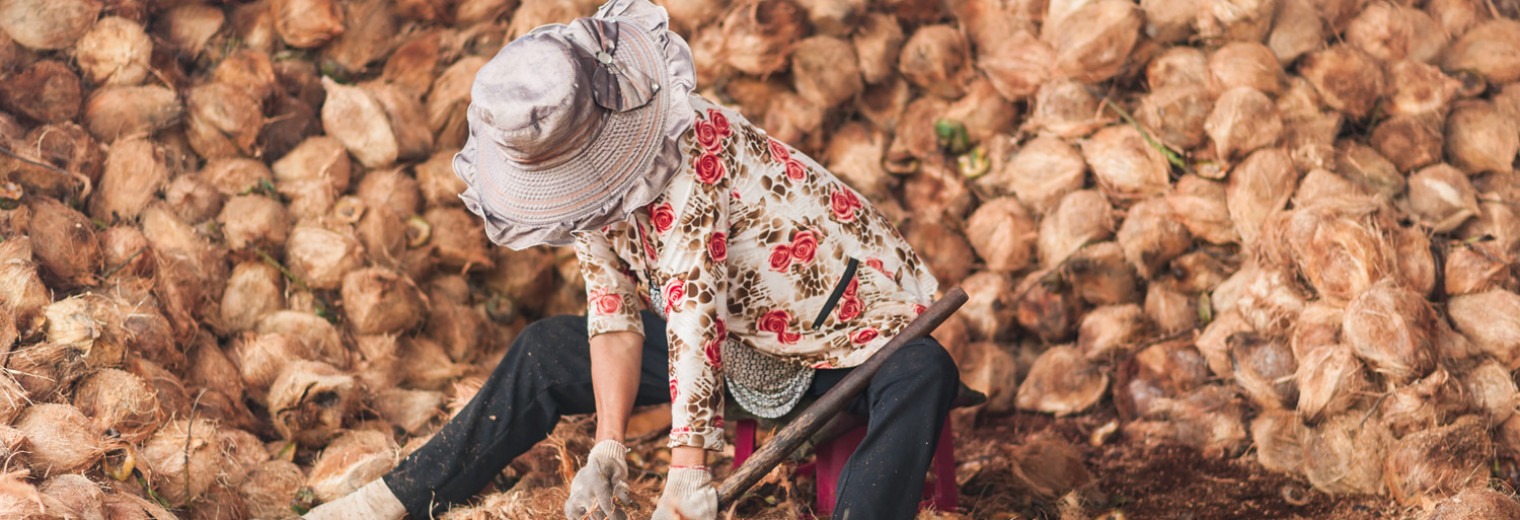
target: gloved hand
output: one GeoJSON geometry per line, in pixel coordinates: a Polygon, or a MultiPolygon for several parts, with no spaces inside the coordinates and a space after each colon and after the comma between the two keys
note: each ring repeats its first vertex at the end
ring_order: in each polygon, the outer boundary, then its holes
{"type": "Polygon", "coordinates": [[[712,476],[706,468],[694,468],[674,467],[669,472],[662,496],[651,520],[717,520],[718,510],[718,499],[717,490],[712,485],[712,476]]]}
{"type": "Polygon", "coordinates": [[[564,507],[567,520],[582,520],[588,518],[592,520],[626,520],[626,514],[614,504],[614,498],[625,505],[632,505],[631,493],[627,483],[626,448],[618,441],[604,440],[595,445],[588,456],[585,465],[572,480],[568,497],[564,507]]]}

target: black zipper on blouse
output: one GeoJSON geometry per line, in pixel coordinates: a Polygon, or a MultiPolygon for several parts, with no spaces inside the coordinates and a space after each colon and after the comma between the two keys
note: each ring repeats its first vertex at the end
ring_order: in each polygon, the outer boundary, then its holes
{"type": "Polygon", "coordinates": [[[850,258],[843,275],[829,296],[822,310],[818,315],[812,325],[812,329],[818,329],[826,320],[826,319],[836,306],[843,295],[850,281],[854,278],[859,262],[856,258],[850,258]]]}

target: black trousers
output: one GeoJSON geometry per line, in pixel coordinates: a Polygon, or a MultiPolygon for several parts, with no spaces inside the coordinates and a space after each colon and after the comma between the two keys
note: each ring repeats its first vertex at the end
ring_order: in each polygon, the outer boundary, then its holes
{"type": "MultiPolygon", "coordinates": [[[[471,499],[514,459],[548,436],[562,415],[595,413],[590,354],[584,317],[558,316],[533,323],[519,335],[504,358],[471,402],[424,446],[408,456],[383,479],[414,518],[425,519],[471,499]]],[[[930,337],[912,342],[890,357],[872,380],[867,390],[850,404],[847,412],[867,417],[867,434],[839,478],[835,519],[910,519],[915,517],[921,490],[942,426],[958,388],[958,372],[946,350],[930,337]]],[[[652,313],[642,313],[646,334],[636,406],[669,402],[665,323],[652,313]]],[[[818,370],[808,394],[818,397],[840,381],[850,369],[818,370]]]]}

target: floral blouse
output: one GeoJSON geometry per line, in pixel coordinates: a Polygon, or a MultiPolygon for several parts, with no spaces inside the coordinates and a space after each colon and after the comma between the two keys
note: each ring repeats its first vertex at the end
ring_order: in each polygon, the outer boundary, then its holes
{"type": "Polygon", "coordinates": [[[693,94],[690,105],[698,112],[693,128],[682,137],[681,149],[688,160],[663,194],[628,220],[596,231],[578,232],[575,247],[587,287],[589,335],[624,331],[643,332],[638,312],[641,302],[666,318],[673,421],[670,445],[722,450],[724,405],[722,347],[728,340],[784,362],[814,368],[846,368],[861,364],[930,303],[938,285],[923,262],[891,224],[854,191],[813,160],[766,135],[735,112],[693,94]]]}

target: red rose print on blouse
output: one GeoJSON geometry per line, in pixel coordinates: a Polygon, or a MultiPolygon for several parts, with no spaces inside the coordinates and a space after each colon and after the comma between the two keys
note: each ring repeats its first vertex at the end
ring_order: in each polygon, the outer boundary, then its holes
{"type": "Polygon", "coordinates": [[[669,382],[670,395],[672,402],[676,401],[678,394],[677,386],[677,382],[673,377],[669,382]]]}
{"type": "Polygon", "coordinates": [[[853,193],[848,190],[838,190],[831,193],[830,202],[830,209],[834,218],[842,222],[852,222],[856,217],[856,212],[861,206],[858,198],[853,193]]]}
{"type": "Polygon", "coordinates": [[[838,305],[837,317],[839,321],[850,321],[860,316],[863,309],[863,302],[858,298],[853,296],[849,296],[841,299],[838,305]]]}
{"type": "Polygon", "coordinates": [[[876,258],[872,258],[865,261],[868,266],[873,268],[885,275],[890,276],[892,275],[885,268],[883,263],[880,259],[876,258]]]}
{"type": "Polygon", "coordinates": [[[621,297],[615,294],[610,294],[604,289],[594,289],[588,297],[588,299],[594,309],[598,314],[611,315],[618,313],[621,307],[622,301],[621,297]]]}
{"type": "Polygon", "coordinates": [[[780,163],[784,163],[790,160],[790,153],[782,143],[774,139],[770,139],[768,144],[770,153],[774,161],[780,163]]]}
{"type": "Polygon", "coordinates": [[[699,119],[694,124],[693,128],[699,145],[708,151],[717,151],[721,146],[721,135],[717,128],[711,123],[699,119]]]}
{"type": "Polygon", "coordinates": [[[813,364],[810,368],[817,369],[831,369],[833,368],[832,364],[826,361],[821,361],[813,364]]]}
{"type": "Polygon", "coordinates": [[[670,204],[668,202],[655,207],[650,213],[650,218],[657,234],[664,235],[671,229],[675,219],[675,215],[670,204]]]}
{"type": "Polygon", "coordinates": [[[726,323],[721,319],[717,319],[714,328],[714,336],[713,340],[707,343],[704,348],[704,352],[706,359],[707,365],[717,368],[721,368],[721,348],[727,338],[726,323]]]}
{"type": "Polygon", "coordinates": [[[727,240],[726,233],[722,232],[714,232],[709,238],[708,245],[710,257],[715,261],[722,261],[726,260],[727,246],[727,240]]]}
{"type": "Polygon", "coordinates": [[[762,317],[757,325],[761,332],[775,332],[778,336],[778,340],[783,344],[791,344],[796,342],[800,338],[800,334],[788,332],[789,324],[792,318],[791,314],[785,310],[775,309],[768,312],[762,317]]]}
{"type": "Polygon", "coordinates": [[[915,303],[912,307],[913,310],[916,315],[921,315],[926,311],[926,307],[915,303]]]}
{"type": "Polygon", "coordinates": [[[785,171],[786,175],[790,180],[797,181],[803,181],[806,177],[806,168],[800,162],[788,159],[785,163],[785,171]]]}
{"type": "Polygon", "coordinates": [[[843,294],[844,297],[850,297],[852,298],[856,296],[858,289],[858,278],[854,278],[852,277],[850,281],[847,285],[843,294]]]}
{"type": "Polygon", "coordinates": [[[685,285],[683,281],[676,279],[671,279],[664,286],[663,291],[665,302],[665,310],[667,315],[674,309],[678,308],[681,304],[685,294],[685,285]]]}
{"type": "Polygon", "coordinates": [[[718,156],[710,153],[704,153],[695,159],[695,169],[698,180],[705,184],[714,184],[723,178],[726,173],[726,168],[718,156]]]}
{"type": "Polygon", "coordinates": [[[793,256],[791,248],[788,244],[781,244],[774,247],[771,252],[769,259],[769,263],[771,270],[779,272],[785,272],[790,266],[792,262],[793,256]]]}
{"type": "Polygon", "coordinates": [[[801,231],[796,234],[790,247],[792,258],[801,264],[807,264],[813,261],[818,247],[818,240],[816,234],[812,231],[801,231]]]}
{"type": "Polygon", "coordinates": [[[723,416],[719,415],[714,417],[713,422],[713,427],[718,429],[722,429],[725,425],[725,421],[723,416]]]}
{"type": "Polygon", "coordinates": [[[879,336],[879,331],[873,327],[868,327],[855,332],[851,337],[852,342],[856,344],[865,344],[875,339],[879,336]]]}
{"type": "Polygon", "coordinates": [[[716,131],[720,137],[728,137],[732,135],[732,131],[726,116],[716,109],[707,109],[708,120],[716,131]]]}

